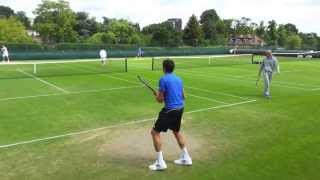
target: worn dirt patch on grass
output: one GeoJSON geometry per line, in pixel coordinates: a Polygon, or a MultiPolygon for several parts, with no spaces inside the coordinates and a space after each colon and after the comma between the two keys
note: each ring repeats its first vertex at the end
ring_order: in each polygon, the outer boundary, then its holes
{"type": "MultiPolygon", "coordinates": [[[[113,130],[111,139],[109,139],[104,143],[97,146],[97,151],[99,156],[108,157],[116,157],[128,159],[147,159],[149,160],[154,159],[155,154],[152,141],[150,134],[150,123],[144,124],[140,126],[136,125],[115,130],[113,130]]],[[[180,150],[172,133],[169,130],[168,133],[161,134],[162,140],[162,147],[164,155],[166,159],[171,160],[176,159],[180,155],[180,150]]],[[[203,147],[204,144],[203,141],[200,137],[190,133],[186,130],[182,132],[185,137],[187,142],[187,146],[191,154],[194,159],[201,158],[199,153],[203,147]]]]}

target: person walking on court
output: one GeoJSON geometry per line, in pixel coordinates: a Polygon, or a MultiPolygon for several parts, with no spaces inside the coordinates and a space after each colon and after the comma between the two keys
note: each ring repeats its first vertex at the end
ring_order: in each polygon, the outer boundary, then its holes
{"type": "Polygon", "coordinates": [[[107,51],[105,49],[101,49],[99,53],[102,64],[105,65],[107,60],[107,51]]]}
{"type": "Polygon", "coordinates": [[[159,82],[159,88],[158,92],[154,94],[157,102],[165,104],[164,108],[159,112],[158,118],[153,127],[151,131],[154,147],[157,155],[155,163],[149,166],[149,169],[154,171],[163,170],[167,168],[166,162],[165,162],[161,148],[161,139],[160,132],[167,132],[168,129],[172,130],[173,134],[174,135],[181,150],[181,154],[179,159],[174,161],[175,164],[180,165],[192,165],[192,160],[187,150],[184,138],[180,131],[182,117],[184,109],[184,99],[185,99],[183,87],[183,83],[181,79],[173,73],[175,66],[174,62],[169,59],[163,61],[163,68],[164,76],[162,76],[159,82]]]}
{"type": "Polygon", "coordinates": [[[2,57],[2,62],[5,62],[6,59],[8,63],[10,62],[8,49],[7,48],[6,46],[2,45],[1,49],[2,57]]]}
{"type": "Polygon", "coordinates": [[[262,74],[263,74],[264,82],[264,96],[269,99],[271,98],[270,91],[270,87],[273,75],[274,72],[280,73],[280,67],[278,61],[276,57],[272,55],[272,51],[268,51],[265,53],[266,57],[265,57],[262,62],[259,70],[257,84],[259,80],[262,74]]]}

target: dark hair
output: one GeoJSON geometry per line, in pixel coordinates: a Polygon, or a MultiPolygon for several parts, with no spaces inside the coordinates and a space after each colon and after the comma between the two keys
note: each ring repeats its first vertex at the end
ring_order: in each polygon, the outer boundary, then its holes
{"type": "Polygon", "coordinates": [[[175,65],[174,61],[170,59],[167,59],[163,61],[163,68],[166,73],[172,73],[174,71],[175,65]]]}

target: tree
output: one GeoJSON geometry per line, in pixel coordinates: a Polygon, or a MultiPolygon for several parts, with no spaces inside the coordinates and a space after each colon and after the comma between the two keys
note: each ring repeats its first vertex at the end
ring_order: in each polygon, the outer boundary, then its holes
{"type": "Polygon", "coordinates": [[[297,28],[294,24],[288,23],[289,24],[285,24],[284,27],[288,34],[298,34],[299,30],[297,28]]]}
{"type": "Polygon", "coordinates": [[[260,37],[263,38],[265,37],[266,29],[266,27],[264,25],[264,21],[261,21],[255,30],[255,34],[260,37]]]}
{"type": "Polygon", "coordinates": [[[13,17],[11,17],[7,19],[0,19],[0,42],[9,43],[27,43],[32,42],[32,41],[31,37],[28,36],[25,28],[20,21],[17,20],[13,17]]]}
{"type": "Polygon", "coordinates": [[[107,32],[113,32],[117,40],[117,43],[122,44],[130,44],[130,38],[133,34],[137,33],[136,29],[129,21],[125,20],[112,20],[108,23],[107,28],[107,32]]]}
{"type": "Polygon", "coordinates": [[[77,12],[76,15],[76,23],[74,27],[74,29],[81,37],[86,38],[87,38],[98,32],[98,23],[95,18],[90,18],[88,13],[84,12],[77,12]]]}
{"type": "Polygon", "coordinates": [[[301,40],[300,36],[296,35],[292,35],[288,36],[288,37],[286,41],[286,45],[285,43],[287,49],[300,49],[302,44],[302,38],[301,40]]]}
{"type": "Polygon", "coordinates": [[[278,35],[277,28],[277,24],[275,20],[272,20],[268,22],[268,24],[266,34],[267,43],[270,45],[277,45],[278,35]]]}
{"type": "Polygon", "coordinates": [[[111,32],[107,32],[109,33],[97,33],[90,37],[87,41],[88,43],[99,44],[116,44],[117,39],[116,38],[115,34],[111,32]]]}
{"type": "Polygon", "coordinates": [[[198,46],[202,43],[203,37],[199,22],[198,21],[196,16],[194,15],[192,15],[189,20],[184,30],[183,39],[185,44],[192,46],[198,46]]]}
{"type": "Polygon", "coordinates": [[[257,24],[251,24],[251,19],[246,17],[243,17],[239,20],[235,20],[235,34],[238,35],[243,35],[252,34],[254,31],[254,27],[252,26],[257,24]]]}
{"type": "Polygon", "coordinates": [[[218,35],[217,32],[217,24],[219,23],[220,19],[220,18],[214,9],[210,9],[203,12],[200,18],[200,22],[202,25],[202,29],[204,36],[204,38],[211,41],[215,41],[218,35]]]}
{"type": "Polygon", "coordinates": [[[25,12],[23,11],[18,11],[15,15],[15,16],[17,19],[18,20],[28,29],[32,28],[31,27],[31,23],[29,18],[27,17],[25,12]]]}
{"type": "Polygon", "coordinates": [[[278,45],[282,47],[284,47],[286,43],[288,35],[288,33],[284,25],[279,25],[278,28],[278,45]]]}
{"type": "Polygon", "coordinates": [[[144,44],[144,40],[142,36],[138,30],[138,25],[130,22],[126,20],[120,20],[104,18],[105,20],[103,24],[101,26],[99,30],[103,30],[104,31],[95,34],[87,40],[89,41],[87,42],[98,42],[108,44],[140,44],[138,45],[144,44]]]}
{"type": "Polygon", "coordinates": [[[14,15],[14,10],[13,10],[9,7],[0,5],[0,18],[9,18],[9,17],[14,15]]]}
{"type": "Polygon", "coordinates": [[[33,12],[36,16],[34,22],[34,26],[35,30],[39,32],[42,38],[45,43],[73,42],[77,41],[77,32],[73,28],[76,23],[76,18],[75,14],[71,9],[68,2],[63,0],[54,1],[48,0],[42,0],[42,3],[38,5],[38,8],[33,12]]]}
{"type": "Polygon", "coordinates": [[[178,30],[177,30],[171,25],[167,23],[163,23],[159,24],[154,24],[147,26],[143,28],[142,33],[146,35],[151,37],[150,41],[150,45],[155,46],[163,46],[176,47],[182,44],[182,33],[178,30]]]}
{"type": "Polygon", "coordinates": [[[299,33],[299,35],[302,40],[302,48],[304,49],[315,50],[317,49],[318,41],[317,42],[318,37],[316,33],[299,33]]]}

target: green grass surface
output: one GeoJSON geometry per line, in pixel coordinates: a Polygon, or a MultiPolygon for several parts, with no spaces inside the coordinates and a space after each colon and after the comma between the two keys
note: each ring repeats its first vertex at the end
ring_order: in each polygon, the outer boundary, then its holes
{"type": "MultiPolygon", "coordinates": [[[[150,92],[138,83],[136,76],[141,75],[154,86],[162,75],[162,71],[151,71],[151,59],[138,60],[134,58],[128,60],[128,73],[118,73],[123,65],[119,65],[116,69],[93,73],[98,65],[90,66],[74,65],[57,69],[49,66],[38,70],[44,74],[37,79],[33,78],[16,70],[27,66],[1,66],[2,72],[9,71],[0,75],[0,180],[23,179],[70,179],[84,180],[121,179],[196,179],[291,180],[318,180],[320,163],[320,117],[320,70],[320,59],[303,61],[293,58],[291,60],[279,58],[282,73],[275,76],[272,86],[272,99],[268,100],[262,97],[263,85],[255,86],[255,82],[258,66],[246,63],[234,63],[208,66],[204,63],[198,63],[199,66],[187,66],[178,58],[180,65],[176,72],[183,79],[187,96],[183,127],[183,132],[187,135],[188,145],[195,164],[191,167],[178,167],[171,163],[179,154],[179,150],[170,136],[164,141],[164,154],[168,164],[168,170],[161,172],[150,172],[147,167],[153,161],[154,155],[149,131],[157,114],[162,105],[155,102],[150,92]],[[90,132],[45,140],[40,139],[85,131],[90,132]],[[28,143],[9,147],[4,146],[23,142],[28,143]],[[15,78],[8,78],[8,72],[15,74],[15,78]],[[63,72],[73,69],[76,74],[63,72]],[[173,142],[166,145],[166,141],[173,142]],[[89,130],[102,128],[95,131],[89,130]],[[51,74],[46,76],[46,72],[51,74]]],[[[216,60],[234,62],[238,59],[250,63],[250,56],[222,58],[216,60]]],[[[32,75],[32,67],[24,70],[32,75]]],[[[208,57],[203,57],[202,62],[208,61],[208,57]]],[[[189,58],[186,63],[192,63],[189,58]]]]}

